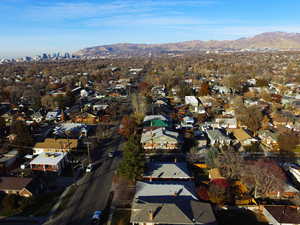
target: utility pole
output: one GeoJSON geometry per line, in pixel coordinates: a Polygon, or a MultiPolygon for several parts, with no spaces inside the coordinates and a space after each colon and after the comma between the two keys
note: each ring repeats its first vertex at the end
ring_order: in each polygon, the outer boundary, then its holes
{"type": "Polygon", "coordinates": [[[88,153],[88,157],[89,165],[91,163],[91,159],[90,150],[90,144],[93,144],[89,141],[86,141],[85,143],[87,146],[88,153]]]}

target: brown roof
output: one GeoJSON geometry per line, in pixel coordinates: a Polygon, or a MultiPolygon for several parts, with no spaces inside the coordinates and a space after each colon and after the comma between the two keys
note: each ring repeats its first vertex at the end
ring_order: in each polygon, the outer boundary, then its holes
{"type": "Polygon", "coordinates": [[[236,138],[237,139],[240,141],[245,141],[243,140],[251,139],[251,137],[245,130],[241,129],[229,129],[229,131],[231,131],[236,138]]]}
{"type": "Polygon", "coordinates": [[[216,179],[225,179],[221,174],[219,169],[218,168],[214,168],[209,170],[209,175],[211,180],[216,179]]]}
{"type": "Polygon", "coordinates": [[[0,190],[20,190],[26,187],[31,183],[33,179],[31,178],[12,177],[0,177],[0,190]]]}
{"type": "Polygon", "coordinates": [[[48,138],[43,141],[45,142],[40,142],[35,144],[34,148],[38,148],[53,149],[73,149],[77,148],[78,144],[78,140],[76,139],[60,139],[48,138]]]}
{"type": "Polygon", "coordinates": [[[299,211],[296,206],[264,206],[267,211],[279,222],[277,223],[295,224],[300,224],[300,216],[299,211]]]}

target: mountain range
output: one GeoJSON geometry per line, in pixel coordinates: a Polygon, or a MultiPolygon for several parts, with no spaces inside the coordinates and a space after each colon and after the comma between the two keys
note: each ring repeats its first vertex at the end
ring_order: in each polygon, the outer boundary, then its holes
{"type": "Polygon", "coordinates": [[[75,53],[75,55],[84,56],[106,56],[110,55],[119,56],[139,56],[151,54],[178,53],[194,52],[212,49],[230,49],[235,50],[244,49],[265,48],[269,48],[283,50],[300,50],[300,33],[272,32],[266,32],[252,37],[242,38],[235,40],[230,40],[218,41],[214,40],[206,41],[197,40],[173,43],[159,44],[137,44],[125,43],[106,45],[85,48],[75,53]]]}

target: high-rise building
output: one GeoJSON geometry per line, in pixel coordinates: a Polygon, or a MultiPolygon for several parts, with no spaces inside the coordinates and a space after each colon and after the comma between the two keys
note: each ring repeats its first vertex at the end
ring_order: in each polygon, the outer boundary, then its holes
{"type": "Polygon", "coordinates": [[[48,57],[46,53],[43,53],[42,55],[42,59],[48,59],[48,57]]]}

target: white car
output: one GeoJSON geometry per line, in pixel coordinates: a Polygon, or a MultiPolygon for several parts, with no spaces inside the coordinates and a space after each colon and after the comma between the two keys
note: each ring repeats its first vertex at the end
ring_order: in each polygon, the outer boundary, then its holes
{"type": "Polygon", "coordinates": [[[92,172],[93,168],[93,164],[90,163],[90,165],[89,163],[86,169],[87,174],[88,173],[92,172]]]}
{"type": "Polygon", "coordinates": [[[114,152],[109,152],[108,155],[109,158],[113,158],[114,156],[114,152]]]}

